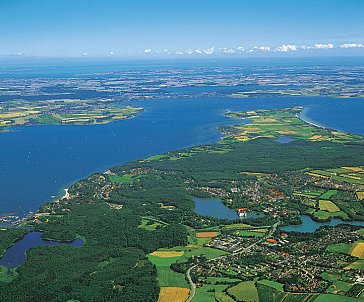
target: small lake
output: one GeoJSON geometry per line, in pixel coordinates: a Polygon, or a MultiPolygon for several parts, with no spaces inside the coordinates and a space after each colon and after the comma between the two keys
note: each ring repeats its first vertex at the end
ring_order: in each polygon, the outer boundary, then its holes
{"type": "Polygon", "coordinates": [[[307,232],[311,233],[316,231],[316,230],[322,226],[336,226],[340,224],[347,224],[360,226],[364,226],[364,221],[344,221],[338,218],[334,218],[327,222],[317,222],[313,220],[310,216],[305,215],[301,215],[300,218],[302,219],[303,223],[299,225],[292,225],[286,226],[281,228],[281,230],[288,232],[307,232]]]}
{"type": "Polygon", "coordinates": [[[15,242],[14,245],[9,248],[0,259],[0,266],[4,266],[9,269],[14,268],[22,264],[26,261],[26,253],[30,248],[38,246],[58,246],[62,244],[72,246],[77,248],[82,246],[85,243],[80,239],[76,239],[70,242],[62,242],[49,240],[45,240],[41,238],[42,234],[41,232],[29,232],[21,239],[15,242]]]}
{"type": "MultiPolygon", "coordinates": [[[[236,219],[245,219],[239,217],[236,211],[225,206],[222,202],[220,198],[199,198],[195,197],[193,199],[196,204],[195,211],[197,213],[204,216],[208,216],[221,219],[235,220],[236,219]]],[[[247,218],[254,218],[263,216],[253,211],[247,213],[247,218]]]]}
{"type": "Polygon", "coordinates": [[[278,138],[273,141],[278,142],[282,144],[287,144],[295,140],[295,139],[289,136],[279,136],[278,138]]]}

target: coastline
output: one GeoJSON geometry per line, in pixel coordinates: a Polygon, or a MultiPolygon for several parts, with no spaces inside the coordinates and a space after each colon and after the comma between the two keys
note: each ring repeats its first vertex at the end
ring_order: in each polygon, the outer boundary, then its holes
{"type": "MultiPolygon", "coordinates": [[[[323,129],[330,129],[334,130],[334,129],[328,127],[320,124],[308,117],[306,114],[310,109],[306,107],[305,106],[299,114],[295,114],[297,115],[295,116],[304,122],[312,126],[323,129]]],[[[337,129],[335,130],[340,131],[341,130],[337,129]]]]}
{"type": "MultiPolygon", "coordinates": [[[[306,114],[310,108],[302,107],[302,110],[298,113],[295,114],[296,117],[305,123],[311,126],[323,129],[330,130],[339,131],[343,132],[343,131],[331,128],[320,124],[315,121],[311,120],[306,114]]],[[[28,218],[34,216],[34,214],[38,212],[39,208],[36,210],[32,210],[26,213],[22,217],[18,216],[15,216],[13,221],[10,222],[11,226],[18,226],[22,223],[28,218]]],[[[65,199],[66,200],[70,200],[71,196],[69,192],[69,186],[70,186],[78,182],[81,178],[68,183],[68,187],[60,190],[64,192],[63,196],[60,191],[58,196],[61,196],[57,199],[52,200],[56,202],[60,202],[65,199]]],[[[222,134],[215,143],[220,143],[218,142],[225,138],[222,134]]],[[[109,171],[110,167],[106,168],[104,173],[107,173],[109,171]]],[[[221,133],[218,126],[214,128],[221,133]]],[[[248,119],[248,122],[244,122],[243,124],[249,124],[250,122],[248,119]]],[[[85,176],[85,178],[92,174],[92,173],[85,176]]],[[[234,124],[233,120],[230,124],[234,124]]],[[[0,216],[0,218],[4,218],[4,216],[0,216]]],[[[188,147],[183,148],[189,148],[188,147]]]]}
{"type": "MultiPolygon", "coordinates": [[[[304,107],[300,113],[295,115],[297,118],[310,125],[314,127],[316,127],[322,129],[334,131],[350,134],[355,134],[349,131],[345,131],[338,128],[332,128],[332,127],[320,124],[317,122],[308,117],[306,114],[310,109],[311,108],[305,107],[304,107]]],[[[357,135],[361,135],[361,136],[363,135],[359,134],[357,135]]]]}

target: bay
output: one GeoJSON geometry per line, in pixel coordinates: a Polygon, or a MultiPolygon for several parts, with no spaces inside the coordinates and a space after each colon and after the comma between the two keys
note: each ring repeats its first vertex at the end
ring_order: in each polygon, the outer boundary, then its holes
{"type": "Polygon", "coordinates": [[[52,200],[51,196],[63,194],[62,189],[67,187],[73,182],[97,171],[102,172],[115,165],[161,153],[191,146],[217,142],[222,137],[217,127],[221,125],[242,122],[224,117],[224,113],[228,111],[281,108],[303,105],[308,109],[303,112],[302,117],[318,124],[345,131],[364,135],[364,125],[361,120],[364,109],[364,99],[340,99],[320,97],[292,97],[244,99],[216,97],[212,98],[205,98],[171,99],[164,99],[134,102],[134,104],[145,108],[144,112],[135,118],[103,125],[75,126],[66,125],[58,126],[46,126],[20,127],[10,132],[0,134],[0,213],[24,214],[31,210],[36,210],[42,203],[52,200]]]}

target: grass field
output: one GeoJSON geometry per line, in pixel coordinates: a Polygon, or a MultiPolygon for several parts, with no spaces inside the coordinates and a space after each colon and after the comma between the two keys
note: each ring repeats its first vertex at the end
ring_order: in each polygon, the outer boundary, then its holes
{"type": "MultiPolygon", "coordinates": [[[[318,190],[313,191],[297,192],[293,193],[293,195],[302,197],[306,197],[309,198],[314,199],[319,197],[325,193],[325,190],[321,189],[316,189],[318,190]]],[[[325,199],[324,197],[323,199],[325,199]]]]}
{"type": "Polygon", "coordinates": [[[350,244],[341,243],[329,245],[326,249],[327,251],[337,253],[341,253],[348,254],[354,257],[356,257],[360,259],[364,259],[364,242],[358,242],[350,244]]]}
{"type": "Polygon", "coordinates": [[[325,200],[329,199],[333,196],[339,192],[336,190],[329,190],[327,191],[320,196],[321,199],[325,200]]]}
{"type": "Polygon", "coordinates": [[[306,172],[306,174],[310,175],[315,177],[330,178],[337,181],[350,183],[351,184],[359,184],[364,185],[364,178],[363,169],[360,167],[343,167],[334,169],[318,170],[313,170],[309,172],[306,172]]]}
{"type": "Polygon", "coordinates": [[[158,302],[185,302],[189,295],[189,290],[188,288],[170,287],[161,287],[158,302]]]}
{"type": "Polygon", "coordinates": [[[149,254],[148,257],[149,260],[158,267],[168,267],[171,266],[169,265],[178,261],[182,261],[182,257],[180,256],[164,258],[152,255],[153,254],[149,254]]]}
{"type": "Polygon", "coordinates": [[[157,227],[162,226],[162,224],[156,221],[151,220],[146,218],[143,218],[140,225],[137,227],[147,230],[152,231],[156,229],[157,227]]]}
{"type": "Polygon", "coordinates": [[[190,288],[186,280],[184,274],[173,271],[169,266],[173,263],[180,262],[184,262],[188,260],[191,256],[198,256],[204,254],[208,259],[212,259],[229,253],[216,249],[202,246],[203,243],[205,243],[206,239],[209,240],[209,238],[197,238],[193,231],[190,234],[190,240],[192,244],[182,247],[175,247],[167,249],[161,249],[152,253],[148,255],[148,259],[156,266],[157,270],[157,276],[158,282],[161,287],[175,287],[190,288]]]}
{"type": "Polygon", "coordinates": [[[227,252],[220,250],[208,247],[193,247],[185,251],[184,258],[186,258],[186,261],[189,257],[193,256],[196,256],[204,254],[207,257],[205,258],[211,259],[224,255],[228,254],[227,252]]]}
{"type": "Polygon", "coordinates": [[[353,244],[339,243],[338,244],[334,244],[327,246],[326,250],[329,252],[337,253],[350,254],[353,248],[353,244]]]}
{"type": "Polygon", "coordinates": [[[356,261],[350,264],[344,268],[345,270],[354,269],[359,269],[363,270],[364,268],[364,262],[363,260],[359,260],[357,261],[356,261]]]}
{"type": "Polygon", "coordinates": [[[252,226],[247,224],[241,223],[237,223],[239,224],[233,224],[224,226],[224,229],[236,229],[247,228],[251,228],[252,226]]]}
{"type": "Polygon", "coordinates": [[[327,294],[321,294],[313,301],[316,302],[357,302],[362,301],[364,300],[360,299],[349,297],[337,295],[327,294]]]}
{"type": "Polygon", "coordinates": [[[331,213],[338,212],[340,211],[340,208],[331,201],[329,200],[319,200],[319,206],[320,210],[325,211],[327,211],[331,213]]]}
{"type": "Polygon", "coordinates": [[[259,280],[258,283],[264,285],[271,287],[279,291],[284,291],[283,286],[283,284],[273,281],[269,280],[259,280]]]}
{"type": "Polygon", "coordinates": [[[321,275],[323,279],[333,283],[327,290],[327,292],[332,293],[339,291],[339,292],[346,293],[353,285],[352,283],[344,282],[340,280],[340,276],[335,275],[331,274],[325,272],[321,275]]]}
{"type": "Polygon", "coordinates": [[[215,294],[215,301],[220,302],[236,302],[233,299],[224,292],[219,292],[215,294]]]}
{"type": "Polygon", "coordinates": [[[185,279],[185,275],[181,273],[177,273],[170,269],[171,264],[176,262],[180,257],[176,257],[164,258],[148,255],[148,259],[156,266],[157,270],[157,279],[160,287],[174,287],[188,288],[190,287],[185,279]]]}
{"type": "Polygon", "coordinates": [[[362,259],[364,258],[364,242],[358,242],[358,244],[357,242],[351,252],[351,256],[352,256],[362,259]]]}
{"type": "Polygon", "coordinates": [[[110,182],[111,181],[120,184],[131,184],[136,180],[142,176],[139,175],[125,174],[121,176],[115,175],[109,175],[110,182]]]}
{"type": "Polygon", "coordinates": [[[228,285],[212,285],[206,284],[208,285],[204,285],[201,287],[197,288],[195,297],[193,298],[192,302],[200,302],[217,301],[214,299],[219,298],[218,302],[233,302],[234,300],[229,297],[229,299],[226,294],[224,296],[223,291],[227,286],[228,285]]]}
{"type": "Polygon", "coordinates": [[[273,287],[269,286],[267,286],[258,282],[257,285],[259,300],[261,302],[313,302],[319,294],[301,293],[303,294],[297,293],[292,293],[284,292],[277,290],[273,287]]]}
{"type": "Polygon", "coordinates": [[[246,230],[248,231],[241,230],[237,230],[235,233],[235,235],[243,237],[262,237],[266,234],[264,232],[260,231],[254,231],[246,230]]]}
{"type": "Polygon", "coordinates": [[[228,289],[228,293],[235,297],[238,301],[254,302],[259,300],[257,288],[255,286],[255,282],[251,281],[240,282],[239,284],[228,289]]]}
{"type": "Polygon", "coordinates": [[[317,218],[321,220],[328,220],[332,218],[341,218],[344,220],[348,219],[348,215],[344,212],[343,211],[335,212],[331,212],[319,210],[320,211],[316,211],[313,215],[317,218]]]}

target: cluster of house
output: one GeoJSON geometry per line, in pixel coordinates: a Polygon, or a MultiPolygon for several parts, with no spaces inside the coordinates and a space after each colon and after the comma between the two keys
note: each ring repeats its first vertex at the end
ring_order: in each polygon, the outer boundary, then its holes
{"type": "Polygon", "coordinates": [[[208,245],[208,246],[222,250],[232,253],[236,253],[242,250],[250,245],[256,241],[256,239],[254,238],[242,237],[237,237],[229,235],[223,235],[225,236],[220,236],[212,239],[208,245]]]}

